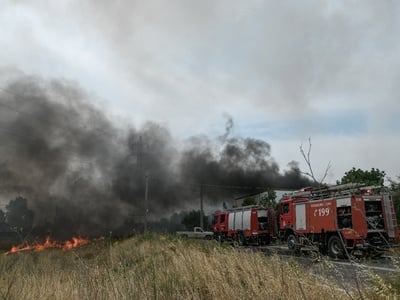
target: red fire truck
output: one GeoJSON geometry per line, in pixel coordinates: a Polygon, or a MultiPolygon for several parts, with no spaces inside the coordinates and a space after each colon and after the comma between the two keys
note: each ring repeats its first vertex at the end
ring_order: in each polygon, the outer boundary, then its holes
{"type": "Polygon", "coordinates": [[[297,251],[302,247],[310,245],[318,246],[320,251],[334,257],[342,257],[351,254],[357,256],[373,255],[375,253],[379,253],[393,243],[398,243],[399,235],[393,203],[391,197],[387,194],[378,192],[380,187],[364,187],[358,184],[346,184],[321,188],[307,188],[284,196],[279,203],[279,236],[286,241],[289,249],[297,251]]]}
{"type": "Polygon", "coordinates": [[[237,243],[240,245],[254,244],[261,245],[265,245],[270,243],[271,237],[276,236],[277,231],[276,220],[276,215],[274,210],[255,205],[253,206],[246,206],[232,209],[221,212],[214,215],[213,226],[214,234],[217,240],[221,241],[229,241],[237,243]]]}

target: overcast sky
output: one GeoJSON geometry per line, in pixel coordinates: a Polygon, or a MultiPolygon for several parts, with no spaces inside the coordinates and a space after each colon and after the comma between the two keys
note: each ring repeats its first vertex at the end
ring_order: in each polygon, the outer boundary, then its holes
{"type": "Polygon", "coordinates": [[[153,120],[166,126],[177,140],[201,134],[213,137],[224,134],[226,122],[231,116],[234,122],[232,135],[262,139],[271,145],[271,153],[283,171],[291,160],[299,161],[302,169],[307,171],[298,148],[302,142],[307,149],[307,138],[312,138],[312,162],[318,178],[330,160],[332,165],[327,181],[333,183],[352,167],[367,169],[374,167],[385,171],[392,179],[400,174],[400,98],[400,1],[243,1],[189,0],[149,1],[124,0],[114,1],[88,0],[84,1],[2,0],[0,4],[0,82],[4,87],[11,74],[22,74],[69,80],[78,84],[112,115],[138,126],[147,120],[153,120]]]}

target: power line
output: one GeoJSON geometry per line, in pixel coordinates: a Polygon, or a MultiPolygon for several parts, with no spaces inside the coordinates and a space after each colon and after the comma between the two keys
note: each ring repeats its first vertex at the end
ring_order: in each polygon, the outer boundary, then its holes
{"type": "Polygon", "coordinates": [[[214,184],[194,183],[186,183],[187,185],[194,186],[198,187],[201,186],[218,189],[240,190],[270,190],[268,189],[287,191],[293,191],[298,189],[282,187],[262,186],[256,186],[236,185],[232,185],[214,184]]]}

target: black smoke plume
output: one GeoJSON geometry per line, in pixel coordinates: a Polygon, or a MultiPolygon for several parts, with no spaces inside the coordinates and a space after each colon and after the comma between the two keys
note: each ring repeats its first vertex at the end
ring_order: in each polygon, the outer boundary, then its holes
{"type": "Polygon", "coordinates": [[[199,136],[178,143],[167,129],[151,121],[139,128],[125,128],[112,121],[105,111],[94,104],[90,96],[73,83],[59,80],[49,81],[34,77],[22,77],[8,84],[0,93],[0,195],[3,203],[20,196],[27,200],[34,217],[34,233],[39,234],[50,233],[57,238],[68,238],[72,235],[97,236],[118,229],[132,230],[133,224],[142,222],[147,209],[149,219],[164,218],[175,211],[198,206],[200,184],[205,185],[204,196],[206,205],[217,206],[227,199],[232,199],[235,194],[249,192],[255,187],[286,188],[297,188],[311,184],[306,178],[302,177],[296,164],[292,164],[290,170],[282,174],[270,154],[270,145],[264,141],[250,138],[230,137],[234,121],[229,116],[225,134],[215,140],[199,136]],[[148,204],[144,202],[146,182],[148,187],[148,204]],[[244,191],[240,188],[245,186],[251,189],[244,191]]]}

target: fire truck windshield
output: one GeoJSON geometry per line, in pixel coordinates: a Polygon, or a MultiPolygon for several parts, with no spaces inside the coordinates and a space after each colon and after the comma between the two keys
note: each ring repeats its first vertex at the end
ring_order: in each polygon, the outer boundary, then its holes
{"type": "Polygon", "coordinates": [[[283,214],[287,214],[289,211],[289,204],[283,204],[282,208],[282,212],[283,214]]]}

